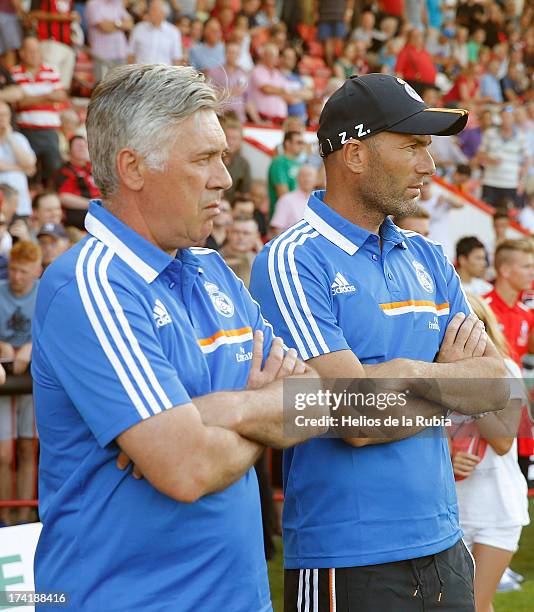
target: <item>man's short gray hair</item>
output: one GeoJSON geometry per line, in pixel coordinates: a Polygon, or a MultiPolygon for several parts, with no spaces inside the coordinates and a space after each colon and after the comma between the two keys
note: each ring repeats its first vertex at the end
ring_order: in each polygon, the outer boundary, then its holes
{"type": "Polygon", "coordinates": [[[142,155],[151,170],[163,170],[171,148],[177,138],[176,125],[201,109],[219,111],[219,98],[217,92],[204,80],[204,76],[191,67],[156,65],[127,65],[116,68],[109,72],[93,93],[89,104],[86,124],[88,143],[94,179],[104,198],[111,196],[119,186],[116,164],[117,153],[124,148],[130,148],[142,155]]]}

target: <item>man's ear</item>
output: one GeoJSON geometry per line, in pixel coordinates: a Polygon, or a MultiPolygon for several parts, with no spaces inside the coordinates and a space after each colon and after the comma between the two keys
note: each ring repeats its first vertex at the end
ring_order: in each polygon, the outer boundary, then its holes
{"type": "Polygon", "coordinates": [[[118,152],[116,160],[118,174],[121,182],[125,184],[127,188],[133,191],[140,191],[144,185],[144,172],[146,168],[144,160],[139,153],[132,149],[124,148],[118,152]]]}
{"type": "Polygon", "coordinates": [[[361,141],[356,139],[350,139],[343,147],[342,151],[343,159],[347,168],[353,172],[358,174],[363,171],[365,159],[367,152],[361,141]]]}

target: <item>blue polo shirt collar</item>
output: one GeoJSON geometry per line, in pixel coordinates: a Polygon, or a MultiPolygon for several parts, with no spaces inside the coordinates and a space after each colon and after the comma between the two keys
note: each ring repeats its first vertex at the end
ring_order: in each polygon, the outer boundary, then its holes
{"type": "MultiPolygon", "coordinates": [[[[152,283],[169,265],[173,261],[172,257],[143,238],[136,232],[103,207],[101,200],[92,200],[89,205],[89,209],[85,219],[85,228],[89,233],[110,248],[127,264],[148,283],[152,283]]],[[[182,258],[180,251],[178,257],[182,258]]]]}
{"type": "MultiPolygon", "coordinates": [[[[307,208],[304,213],[304,218],[317,232],[352,256],[373,236],[375,241],[379,236],[352,223],[337,213],[324,203],[325,190],[319,190],[312,193],[309,199],[307,208]]],[[[380,234],[383,240],[392,242],[405,248],[404,237],[388,216],[380,227],[380,234]]]]}

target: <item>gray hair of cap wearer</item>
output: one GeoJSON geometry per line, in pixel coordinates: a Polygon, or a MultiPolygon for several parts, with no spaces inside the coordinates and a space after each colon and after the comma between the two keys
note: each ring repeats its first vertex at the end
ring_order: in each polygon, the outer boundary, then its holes
{"type": "Polygon", "coordinates": [[[126,65],[111,70],[95,89],[89,103],[86,123],[88,144],[94,180],[104,198],[109,197],[117,191],[119,184],[116,162],[118,152],[125,148],[133,149],[143,157],[148,167],[154,171],[164,171],[171,149],[179,136],[177,129],[178,124],[200,110],[219,111],[220,99],[216,91],[204,80],[204,76],[191,67],[157,65],[126,65]]]}

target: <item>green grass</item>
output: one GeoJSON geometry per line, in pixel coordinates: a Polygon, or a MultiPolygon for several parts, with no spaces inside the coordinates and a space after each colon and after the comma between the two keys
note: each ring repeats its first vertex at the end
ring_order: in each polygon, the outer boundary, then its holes
{"type": "MultiPolygon", "coordinates": [[[[519,550],[514,557],[511,565],[512,569],[525,576],[525,580],[521,591],[497,594],[494,600],[494,606],[495,612],[534,612],[534,499],[530,500],[530,510],[531,524],[523,529],[519,550]]],[[[283,575],[282,546],[281,539],[277,538],[276,543],[278,552],[274,560],[269,563],[269,574],[272,600],[275,612],[283,612],[283,575]]]]}

